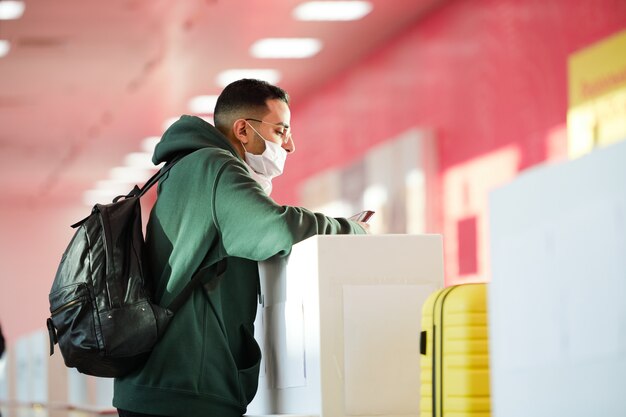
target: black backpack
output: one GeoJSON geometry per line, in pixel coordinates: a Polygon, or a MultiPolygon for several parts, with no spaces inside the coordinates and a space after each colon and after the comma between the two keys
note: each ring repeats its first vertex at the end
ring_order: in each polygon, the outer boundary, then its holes
{"type": "MultiPolygon", "coordinates": [[[[116,197],[110,205],[95,204],[90,215],[72,226],[78,228],[63,255],[49,295],[51,317],[46,320],[50,338],[50,355],[54,354],[54,343],[58,344],[66,365],[77,369],[81,373],[101,377],[118,377],[123,376],[143,365],[153,348],[164,332],[172,317],[200,282],[200,274],[196,273],[180,294],[165,308],[153,303],[150,275],[143,258],[144,242],[141,217],[140,197],[158,181],[175,163],[177,159],[168,164],[147,181],[143,188],[135,187],[128,195],[116,197]]],[[[225,261],[220,261],[215,267],[217,276],[225,271],[225,261]]]]}

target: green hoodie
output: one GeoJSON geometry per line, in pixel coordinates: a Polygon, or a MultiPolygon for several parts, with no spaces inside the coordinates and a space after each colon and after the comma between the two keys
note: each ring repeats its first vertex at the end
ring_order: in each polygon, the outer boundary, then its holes
{"type": "Polygon", "coordinates": [[[358,224],[344,219],[335,219],[297,207],[280,206],[268,197],[250,175],[246,166],[224,136],[214,127],[197,117],[183,116],[165,132],[156,149],[152,161],[156,164],[167,161],[178,155],[185,155],[158,184],[158,197],[150,215],[146,233],[147,260],[154,278],[155,298],[160,305],[168,305],[198,270],[202,275],[204,286],[198,288],[176,314],[165,334],[152,353],[145,366],[130,375],[115,380],[113,405],[118,408],[146,414],[193,417],[238,417],[244,414],[257,389],[261,352],[253,336],[259,286],[257,261],[288,254],[294,244],[316,234],[330,234],[365,233],[358,224]],[[225,257],[228,263],[227,270],[219,282],[212,280],[216,263],[225,257]]]}

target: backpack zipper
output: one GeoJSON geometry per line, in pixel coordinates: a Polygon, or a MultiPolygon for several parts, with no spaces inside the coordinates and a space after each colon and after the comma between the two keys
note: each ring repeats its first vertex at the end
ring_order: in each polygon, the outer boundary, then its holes
{"type": "Polygon", "coordinates": [[[70,301],[51,312],[52,317],[53,316],[63,311],[68,309],[82,301],[82,297],[80,297],[70,301]]]}

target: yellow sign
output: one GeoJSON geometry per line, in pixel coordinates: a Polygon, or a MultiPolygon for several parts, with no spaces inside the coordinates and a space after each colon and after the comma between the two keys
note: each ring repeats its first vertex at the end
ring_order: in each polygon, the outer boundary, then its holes
{"type": "Polygon", "coordinates": [[[567,119],[568,133],[568,150],[570,157],[576,157],[589,152],[596,146],[601,146],[621,140],[626,138],[626,29],[613,36],[570,55],[568,64],[569,92],[569,106],[567,119]]]}

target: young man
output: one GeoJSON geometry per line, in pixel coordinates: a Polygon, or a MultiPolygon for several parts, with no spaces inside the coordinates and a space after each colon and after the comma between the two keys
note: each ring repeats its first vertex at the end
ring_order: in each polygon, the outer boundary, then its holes
{"type": "Polygon", "coordinates": [[[367,226],[343,219],[335,219],[297,207],[281,206],[269,198],[272,179],[282,173],[286,156],[295,149],[290,129],[290,115],[288,96],[284,91],[263,81],[244,79],[228,85],[218,99],[214,115],[216,128],[198,117],[184,116],[167,130],[155,150],[153,162],[157,164],[184,155],[159,184],[157,201],[151,213],[146,233],[147,257],[154,281],[156,300],[160,305],[168,305],[197,271],[203,274],[203,286],[197,289],[180,309],[143,368],[126,377],[116,379],[113,402],[121,417],[153,415],[179,417],[241,417],[256,393],[261,352],[253,337],[259,287],[258,262],[276,255],[287,255],[294,244],[316,234],[362,234],[367,226]],[[227,258],[227,270],[217,282],[215,264],[227,258]]]}

